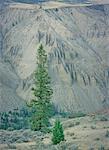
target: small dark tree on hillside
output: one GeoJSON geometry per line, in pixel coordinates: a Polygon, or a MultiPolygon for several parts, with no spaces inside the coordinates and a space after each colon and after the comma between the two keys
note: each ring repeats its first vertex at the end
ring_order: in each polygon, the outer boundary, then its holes
{"type": "Polygon", "coordinates": [[[8,118],[8,114],[5,112],[4,112],[0,114],[0,129],[2,129],[6,130],[9,126],[8,118]]]}
{"type": "Polygon", "coordinates": [[[59,120],[56,120],[53,130],[53,135],[52,140],[53,144],[57,144],[61,142],[62,141],[64,141],[64,134],[62,125],[59,120]]]}
{"type": "Polygon", "coordinates": [[[42,45],[40,45],[38,49],[37,60],[37,66],[36,70],[34,74],[34,79],[35,83],[34,88],[32,88],[34,94],[34,98],[31,102],[31,107],[34,108],[35,111],[34,112],[32,115],[31,120],[31,127],[33,130],[37,130],[46,131],[48,126],[49,126],[49,121],[50,113],[52,106],[50,102],[53,91],[50,85],[50,78],[48,74],[47,61],[47,56],[45,51],[42,45]]]}

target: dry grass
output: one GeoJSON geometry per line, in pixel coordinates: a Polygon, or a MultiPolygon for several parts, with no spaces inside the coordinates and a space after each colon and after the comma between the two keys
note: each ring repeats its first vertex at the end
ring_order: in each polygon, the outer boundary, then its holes
{"type": "MultiPolygon", "coordinates": [[[[79,119],[80,124],[78,125],[72,126],[70,125],[69,127],[69,123],[75,124],[75,122],[78,122],[78,118],[72,119],[67,119],[63,121],[62,120],[63,126],[66,126],[65,131],[65,140],[64,144],[65,145],[61,144],[61,147],[65,147],[66,145],[67,149],[65,150],[70,150],[70,147],[68,146],[74,145],[72,144],[78,145],[79,149],[82,150],[88,150],[89,147],[94,147],[95,149],[96,150],[102,145],[104,145],[104,147],[108,149],[109,147],[109,138],[105,136],[106,134],[107,128],[109,124],[109,121],[103,121],[105,122],[98,120],[94,119],[91,117],[86,117],[88,116],[79,119]],[[95,126],[97,128],[92,129],[91,126],[95,126]],[[105,125],[105,129],[104,127],[105,125]]],[[[14,143],[13,142],[12,146],[10,145],[11,148],[14,144],[14,147],[16,147],[16,149],[22,150],[27,149],[25,150],[30,150],[34,149],[35,150],[34,147],[38,147],[34,145],[37,145],[39,141],[36,140],[36,141],[24,143],[14,143]]],[[[42,145],[42,150],[46,148],[43,147],[49,148],[47,150],[51,149],[52,150],[52,147],[54,150],[54,147],[51,142],[51,134],[49,134],[46,136],[40,141],[42,145]]],[[[0,146],[0,150],[4,150],[9,149],[8,145],[4,144],[1,144],[0,146]]],[[[59,147],[59,146],[60,145],[56,146],[59,147]]],[[[38,150],[40,150],[39,148],[38,150]]]]}

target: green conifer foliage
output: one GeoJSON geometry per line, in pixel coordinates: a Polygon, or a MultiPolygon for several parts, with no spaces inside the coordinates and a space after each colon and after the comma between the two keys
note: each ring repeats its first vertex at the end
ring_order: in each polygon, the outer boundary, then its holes
{"type": "Polygon", "coordinates": [[[56,120],[53,130],[53,135],[52,140],[53,144],[57,144],[61,142],[62,141],[64,141],[64,134],[62,125],[59,120],[56,120]]]}
{"type": "Polygon", "coordinates": [[[38,130],[45,131],[49,125],[49,119],[52,106],[50,100],[51,102],[51,97],[53,93],[53,91],[50,85],[51,81],[51,80],[48,74],[47,61],[47,56],[45,51],[42,45],[40,45],[38,49],[37,60],[37,66],[36,70],[34,74],[34,79],[35,85],[34,83],[34,88],[32,88],[34,96],[34,98],[31,102],[31,105],[34,110],[35,110],[31,118],[31,128],[34,130],[38,130]]]}

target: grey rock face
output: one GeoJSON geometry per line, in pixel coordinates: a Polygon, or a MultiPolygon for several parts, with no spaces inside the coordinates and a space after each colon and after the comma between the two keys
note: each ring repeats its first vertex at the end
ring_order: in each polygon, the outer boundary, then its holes
{"type": "MultiPolygon", "coordinates": [[[[0,82],[2,86],[0,90],[3,91],[0,95],[2,98],[0,99],[1,105],[5,105],[3,103],[4,99],[8,102],[10,101],[9,97],[4,94],[8,88],[12,91],[7,95],[11,95],[14,99],[21,98],[19,99],[30,100],[31,98],[31,89],[33,82],[32,75],[36,67],[36,60],[37,48],[39,43],[43,43],[47,52],[48,56],[49,73],[52,79],[52,85],[54,92],[53,97],[53,101],[58,109],[64,110],[72,112],[74,111],[91,112],[97,111],[104,108],[104,107],[108,107],[109,101],[109,44],[109,14],[108,16],[109,9],[109,5],[102,5],[103,9],[96,9],[96,7],[78,7],[64,8],[43,10],[35,9],[28,10],[8,7],[0,14],[1,29],[0,33],[0,45],[1,59],[3,62],[2,66],[7,63],[6,68],[0,66],[0,82]],[[10,63],[13,69],[10,69],[8,63],[10,63]],[[10,74],[7,74],[7,69],[9,70],[10,74]]],[[[0,110],[4,110],[1,107],[0,110]]]]}
{"type": "Polygon", "coordinates": [[[12,68],[8,63],[4,63],[0,62],[0,111],[6,111],[4,112],[15,109],[20,107],[21,109],[24,105],[25,107],[25,104],[22,98],[18,96],[18,93],[17,95],[16,90],[19,84],[19,79],[15,73],[12,68]]]}

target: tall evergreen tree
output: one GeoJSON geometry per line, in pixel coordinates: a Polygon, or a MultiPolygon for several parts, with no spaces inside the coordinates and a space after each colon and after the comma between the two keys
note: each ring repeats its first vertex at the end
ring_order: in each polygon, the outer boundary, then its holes
{"type": "Polygon", "coordinates": [[[33,114],[32,113],[31,122],[31,128],[34,130],[46,130],[49,125],[49,121],[50,113],[52,106],[50,101],[53,93],[53,91],[50,85],[51,81],[51,80],[48,74],[47,60],[47,56],[45,51],[42,45],[43,44],[41,44],[38,49],[37,60],[37,66],[36,70],[34,74],[34,79],[35,85],[34,83],[34,88],[32,88],[34,94],[34,98],[31,102],[32,105],[31,105],[34,110],[35,110],[33,114]]]}

